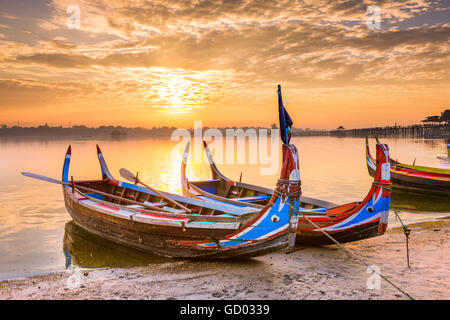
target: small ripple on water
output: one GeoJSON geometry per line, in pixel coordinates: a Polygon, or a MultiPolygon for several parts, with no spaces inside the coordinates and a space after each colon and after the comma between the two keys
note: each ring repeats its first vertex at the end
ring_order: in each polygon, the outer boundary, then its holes
{"type": "MultiPolygon", "coordinates": [[[[0,144],[0,154],[8,154],[10,160],[0,170],[0,202],[2,206],[0,212],[0,275],[59,270],[63,268],[66,262],[63,249],[66,222],[71,220],[64,206],[63,195],[59,186],[29,179],[20,175],[20,171],[30,171],[57,178],[61,176],[61,163],[68,144],[72,143],[74,156],[71,166],[71,174],[78,179],[89,179],[101,176],[95,151],[96,140],[76,144],[70,141],[59,141],[48,144],[43,149],[41,143],[16,143],[0,144]],[[34,155],[33,159],[22,157],[26,153],[34,155]]],[[[372,178],[368,175],[364,157],[364,139],[320,137],[293,137],[292,141],[299,147],[301,165],[302,187],[304,195],[339,204],[363,200],[370,188],[372,178]],[[330,159],[329,155],[340,155],[330,159]]],[[[170,158],[173,145],[170,141],[148,139],[136,141],[101,142],[101,147],[112,174],[117,177],[120,168],[125,167],[132,171],[137,171],[146,183],[159,189],[177,193],[181,192],[179,172],[182,150],[179,157],[170,158]]],[[[124,249],[121,256],[115,255],[117,248],[83,236],[70,243],[75,262],[93,267],[125,265],[130,261],[137,264],[154,259],[147,257],[130,257],[130,250],[124,249]]],[[[392,203],[398,207],[402,219],[407,223],[445,218],[446,214],[424,213],[429,212],[450,212],[450,206],[438,199],[427,196],[393,194],[392,203]]],[[[422,141],[384,139],[390,146],[391,153],[406,163],[411,163],[417,156],[417,163],[435,165],[437,161],[434,157],[442,152],[444,145],[442,141],[431,146],[422,141]]],[[[243,171],[243,181],[272,188],[277,179],[278,171],[271,175],[261,175],[261,165],[236,164],[230,165],[218,164],[224,175],[237,179],[243,171]]],[[[198,165],[188,164],[189,177],[202,177],[197,180],[210,179],[210,169],[207,164],[198,165]]],[[[392,227],[399,223],[391,211],[389,223],[392,227]]]]}

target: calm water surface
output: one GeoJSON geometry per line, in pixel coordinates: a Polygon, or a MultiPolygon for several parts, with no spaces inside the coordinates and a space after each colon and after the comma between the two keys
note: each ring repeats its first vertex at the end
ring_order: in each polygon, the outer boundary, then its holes
{"type": "MultiPolygon", "coordinates": [[[[13,140],[0,140],[0,278],[62,270],[74,264],[83,268],[116,267],[161,263],[167,260],[117,246],[88,234],[74,225],[65,208],[61,188],[56,185],[33,180],[21,176],[20,171],[29,171],[60,179],[64,156],[68,145],[72,144],[72,159],[70,173],[75,180],[100,178],[100,174],[95,145],[100,145],[112,174],[119,178],[118,170],[123,167],[138,172],[142,180],[159,189],[176,193],[181,193],[180,176],[181,149],[173,150],[177,143],[166,139],[107,141],[77,141],[63,140],[53,141],[13,140]]],[[[293,141],[299,149],[303,194],[339,204],[363,199],[371,185],[372,179],[368,174],[365,162],[364,139],[323,137],[294,137],[293,141]]],[[[444,140],[417,140],[383,139],[389,146],[393,158],[405,163],[446,168],[450,168],[449,164],[437,159],[437,155],[446,155],[444,140]]],[[[400,210],[402,219],[409,223],[446,217],[450,217],[450,199],[410,193],[394,193],[393,202],[400,210]]],[[[274,174],[260,176],[261,164],[219,164],[219,168],[228,177],[237,180],[243,171],[243,181],[272,188],[278,177],[278,171],[274,174]]],[[[210,179],[210,171],[207,164],[188,164],[188,177],[193,180],[210,179]]],[[[390,217],[390,227],[400,224],[392,213],[390,217]]],[[[373,139],[371,145],[372,154],[376,153],[373,139]]]]}

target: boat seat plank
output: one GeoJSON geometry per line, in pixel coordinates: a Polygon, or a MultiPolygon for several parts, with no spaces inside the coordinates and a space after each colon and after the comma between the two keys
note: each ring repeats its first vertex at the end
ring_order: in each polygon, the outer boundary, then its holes
{"type": "Polygon", "coordinates": [[[105,196],[97,193],[86,193],[86,195],[92,198],[98,199],[99,200],[103,200],[103,201],[105,200],[105,196]]]}
{"type": "Polygon", "coordinates": [[[127,208],[138,209],[140,209],[145,208],[143,206],[139,205],[126,205],[127,208]]]}
{"type": "Polygon", "coordinates": [[[190,221],[190,219],[173,217],[162,216],[155,214],[143,212],[139,212],[141,213],[134,214],[132,217],[133,222],[134,221],[146,223],[153,224],[168,226],[176,226],[181,227],[190,221]]]}
{"type": "Polygon", "coordinates": [[[144,204],[152,206],[156,206],[158,207],[165,206],[168,204],[165,202],[152,202],[144,201],[144,204]]]}
{"type": "Polygon", "coordinates": [[[164,209],[171,212],[178,213],[186,213],[186,211],[182,209],[178,209],[165,206],[162,208],[164,209]]]}
{"type": "MultiPolygon", "coordinates": [[[[222,203],[218,203],[180,196],[180,195],[164,193],[165,194],[172,199],[183,204],[183,205],[188,204],[195,206],[203,207],[216,210],[217,211],[222,211],[226,213],[239,214],[243,214],[253,212],[255,211],[255,208],[249,207],[239,207],[228,204],[222,203]]],[[[128,183],[124,182],[121,182],[121,185],[126,188],[137,190],[154,195],[158,195],[157,194],[143,187],[128,183]]]]}
{"type": "Polygon", "coordinates": [[[206,196],[199,196],[199,198],[205,200],[205,201],[216,202],[214,203],[229,205],[234,206],[238,208],[241,208],[246,205],[244,204],[242,204],[242,205],[230,203],[216,199],[211,198],[206,196]]]}
{"type": "Polygon", "coordinates": [[[186,227],[191,228],[199,228],[220,229],[230,229],[235,230],[239,228],[241,223],[237,222],[218,222],[198,221],[191,221],[186,224],[186,227]]]}
{"type": "MultiPolygon", "coordinates": [[[[159,202],[151,203],[153,202],[144,201],[144,204],[157,207],[162,207],[166,205],[168,204],[164,202],[159,202]]],[[[126,205],[127,208],[141,209],[145,208],[144,206],[140,205],[126,205]]],[[[165,207],[164,209],[166,209],[165,207]]]]}
{"type": "Polygon", "coordinates": [[[263,195],[265,196],[258,196],[246,197],[234,199],[241,202],[248,202],[257,201],[268,200],[272,197],[268,195],[263,195]]]}

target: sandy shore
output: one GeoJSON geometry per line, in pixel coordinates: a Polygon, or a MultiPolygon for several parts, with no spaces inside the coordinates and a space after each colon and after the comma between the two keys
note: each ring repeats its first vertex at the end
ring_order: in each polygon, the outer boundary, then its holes
{"type": "MultiPolygon", "coordinates": [[[[407,298],[382,279],[380,289],[368,289],[367,281],[370,276],[366,268],[336,246],[326,247],[306,247],[290,253],[280,252],[265,256],[243,261],[203,262],[179,261],[150,266],[120,269],[105,269],[76,272],[76,276],[70,273],[60,273],[0,282],[0,299],[191,299],[195,300],[210,299],[404,299],[407,298]]],[[[345,245],[370,264],[378,266],[382,274],[390,279],[416,299],[450,299],[450,220],[442,220],[411,225],[410,248],[411,269],[406,264],[405,237],[401,229],[391,229],[386,235],[345,245]]],[[[369,282],[376,285],[376,279],[372,278],[369,282]]]]}

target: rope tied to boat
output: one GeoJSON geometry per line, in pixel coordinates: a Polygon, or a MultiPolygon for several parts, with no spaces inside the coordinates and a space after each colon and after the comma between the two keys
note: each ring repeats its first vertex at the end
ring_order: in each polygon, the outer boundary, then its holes
{"type": "Polygon", "coordinates": [[[373,181],[375,182],[372,182],[372,185],[380,188],[384,190],[391,191],[391,182],[380,182],[382,181],[377,182],[373,181]]]}
{"type": "MultiPolygon", "coordinates": [[[[375,269],[371,267],[371,266],[349,249],[344,246],[330,235],[329,233],[324,230],[306,216],[299,210],[294,207],[288,202],[286,202],[289,207],[294,210],[298,213],[307,221],[315,227],[347,253],[364,265],[370,269],[395,288],[399,291],[405,295],[411,300],[415,300],[414,298],[395,284],[390,280],[384,276],[375,269]]],[[[276,196],[282,196],[279,192],[275,190],[274,193],[278,195],[276,196]]]]}
{"type": "Polygon", "coordinates": [[[281,200],[286,199],[292,197],[297,197],[301,196],[302,192],[301,191],[301,181],[299,180],[293,180],[281,179],[282,178],[278,179],[277,186],[276,190],[281,190],[279,191],[275,191],[281,195],[281,200]]]}
{"type": "Polygon", "coordinates": [[[275,192],[279,194],[278,196],[282,202],[289,204],[289,225],[288,246],[292,249],[295,245],[296,238],[298,227],[298,216],[293,207],[289,202],[293,199],[299,199],[301,195],[301,183],[300,179],[293,180],[280,178],[277,183],[275,192]]]}

